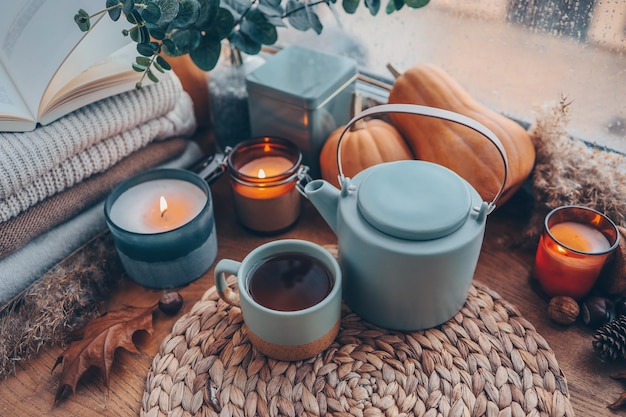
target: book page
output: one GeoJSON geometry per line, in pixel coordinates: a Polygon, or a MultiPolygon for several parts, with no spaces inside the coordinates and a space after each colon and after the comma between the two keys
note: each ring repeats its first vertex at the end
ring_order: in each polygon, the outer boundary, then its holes
{"type": "MultiPolygon", "coordinates": [[[[86,34],[78,29],[73,17],[79,8],[93,6],[98,10],[99,2],[85,2],[85,0],[27,0],[25,1],[3,1],[0,19],[0,59],[5,65],[7,70],[29,109],[33,114],[37,114],[40,101],[51,79],[70,53],[86,34]]],[[[70,61],[72,72],[79,73],[92,63],[100,60],[111,52],[106,45],[81,49],[82,59],[70,61]]],[[[109,37],[116,42],[118,37],[127,41],[120,33],[121,29],[116,28],[109,37]]],[[[100,25],[95,24],[91,31],[95,31],[100,25]]],[[[110,27],[102,27],[111,31],[110,27]]]]}
{"type": "MultiPolygon", "coordinates": [[[[101,99],[132,90],[141,77],[141,73],[134,71],[131,66],[135,56],[137,55],[135,44],[128,44],[98,63],[90,67],[74,78],[55,94],[45,98],[42,102],[40,124],[45,125],[70,112],[101,99]]],[[[146,77],[143,82],[144,87],[153,83],[146,77]]],[[[158,74],[163,78],[166,74],[158,74]]]]}
{"type": "MultiPolygon", "coordinates": [[[[123,48],[128,51],[123,58],[118,57],[117,61],[124,59],[124,71],[133,71],[131,66],[137,54],[136,46],[128,36],[123,36],[121,32],[123,27],[131,27],[127,22],[115,22],[106,16],[93,25],[88,35],[83,38],[66,59],[54,76],[43,95],[38,113],[39,118],[47,112],[48,103],[64,91],[71,82],[77,77],[81,78],[83,82],[90,80],[95,83],[103,75],[112,75],[104,73],[106,68],[99,72],[90,71],[92,65],[101,67],[111,61],[110,56],[123,48]]],[[[114,65],[109,69],[114,75],[120,72],[119,65],[114,65]]],[[[141,74],[135,72],[137,76],[141,74]]]]}
{"type": "Polygon", "coordinates": [[[30,130],[35,127],[34,115],[32,116],[22,100],[18,92],[10,81],[10,79],[3,66],[0,64],[0,123],[2,123],[2,127],[1,131],[13,131],[30,130]]]}

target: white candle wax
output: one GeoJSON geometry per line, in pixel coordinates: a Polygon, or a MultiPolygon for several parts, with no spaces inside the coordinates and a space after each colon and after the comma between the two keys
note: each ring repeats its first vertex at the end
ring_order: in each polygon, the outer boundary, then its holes
{"type": "Polygon", "coordinates": [[[138,184],[123,192],[112,205],[109,214],[110,220],[119,227],[130,232],[147,234],[165,232],[179,227],[189,222],[199,214],[207,202],[207,195],[198,187],[190,182],[176,179],[159,179],[138,184]],[[160,201],[161,195],[166,199],[168,209],[161,213],[160,201]]]}

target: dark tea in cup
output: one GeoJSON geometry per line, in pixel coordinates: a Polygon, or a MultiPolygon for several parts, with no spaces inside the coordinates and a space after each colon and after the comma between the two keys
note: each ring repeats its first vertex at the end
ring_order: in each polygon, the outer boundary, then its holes
{"type": "Polygon", "coordinates": [[[278,254],[261,260],[251,269],[248,287],[251,297],[259,304],[270,309],[280,311],[295,311],[307,309],[321,302],[330,292],[333,286],[333,280],[331,272],[325,264],[316,258],[306,254],[293,252],[278,254]]]}
{"type": "Polygon", "coordinates": [[[342,292],[342,272],[337,260],[326,248],[312,242],[294,239],[284,239],[268,242],[254,249],[240,262],[229,259],[220,259],[214,270],[215,285],[221,300],[241,310],[247,335],[252,345],[262,353],[275,359],[293,361],[311,358],[329,347],[338,334],[341,322],[342,292]],[[232,288],[226,280],[229,275],[236,275],[236,288],[232,288]]]}

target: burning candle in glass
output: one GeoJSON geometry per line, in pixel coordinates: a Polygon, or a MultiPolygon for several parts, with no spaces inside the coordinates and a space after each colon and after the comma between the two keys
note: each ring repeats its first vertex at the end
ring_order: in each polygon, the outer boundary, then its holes
{"type": "Polygon", "coordinates": [[[604,215],[594,210],[582,207],[572,206],[566,206],[555,209],[546,216],[544,227],[536,253],[534,269],[534,275],[544,292],[549,296],[564,295],[579,299],[585,296],[593,286],[607,260],[619,243],[620,235],[614,223],[604,215]]]}
{"type": "Polygon", "coordinates": [[[198,278],[210,268],[217,255],[217,243],[210,190],[207,183],[199,176],[189,171],[174,169],[156,169],[139,174],[124,181],[115,188],[105,202],[105,217],[124,268],[131,279],[145,286],[153,288],[170,288],[184,285],[198,278]]]}
{"type": "Polygon", "coordinates": [[[242,142],[233,149],[228,158],[228,168],[230,175],[236,214],[240,223],[249,229],[264,233],[274,233],[282,231],[294,224],[300,214],[301,198],[296,186],[303,170],[301,152],[293,143],[283,139],[270,137],[263,137],[242,142]]]}

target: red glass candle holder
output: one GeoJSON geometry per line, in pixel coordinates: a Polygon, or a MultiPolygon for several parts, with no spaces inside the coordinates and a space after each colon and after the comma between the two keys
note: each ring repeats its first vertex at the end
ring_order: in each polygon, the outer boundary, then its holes
{"type": "Polygon", "coordinates": [[[287,140],[273,137],[261,137],[242,142],[234,147],[228,158],[228,165],[236,214],[240,223],[247,228],[254,231],[264,233],[277,233],[285,230],[295,223],[300,214],[301,204],[301,197],[297,187],[298,181],[306,175],[308,167],[302,165],[302,154],[295,144],[287,140]]]}
{"type": "Polygon", "coordinates": [[[579,299],[585,296],[592,288],[606,262],[619,244],[620,234],[615,224],[607,217],[601,213],[592,209],[576,206],[564,206],[552,210],[545,218],[544,226],[536,253],[533,273],[543,291],[550,296],[564,295],[579,299]]]}

